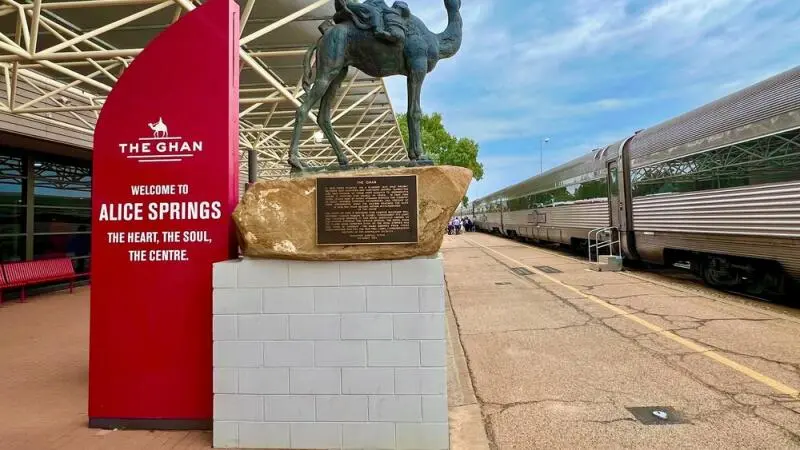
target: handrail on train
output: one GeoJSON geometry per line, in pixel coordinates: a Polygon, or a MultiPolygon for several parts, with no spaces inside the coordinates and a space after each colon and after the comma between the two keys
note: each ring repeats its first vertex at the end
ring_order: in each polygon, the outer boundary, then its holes
{"type": "Polygon", "coordinates": [[[588,245],[589,262],[599,262],[600,250],[602,248],[609,248],[608,256],[614,256],[613,246],[617,244],[618,256],[621,260],[622,256],[621,245],[621,239],[619,231],[617,227],[612,226],[608,227],[602,227],[591,230],[588,234],[588,245]],[[608,239],[601,241],[600,240],[601,235],[609,235],[608,239]],[[595,243],[592,245],[592,238],[593,234],[595,243]],[[616,233],[616,240],[614,240],[614,233],[616,233]],[[594,252],[595,259],[593,259],[593,248],[594,252]]]}

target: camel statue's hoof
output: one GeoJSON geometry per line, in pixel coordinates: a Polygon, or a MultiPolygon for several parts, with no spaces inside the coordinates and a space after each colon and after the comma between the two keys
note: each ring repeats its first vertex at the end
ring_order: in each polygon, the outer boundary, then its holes
{"type": "Polygon", "coordinates": [[[299,171],[303,171],[306,167],[306,165],[301,161],[297,158],[291,157],[293,158],[289,158],[288,163],[291,166],[293,170],[299,171]]]}
{"type": "Polygon", "coordinates": [[[426,155],[422,155],[410,154],[409,157],[409,161],[408,165],[413,167],[422,166],[430,166],[435,164],[433,160],[426,155]]]}

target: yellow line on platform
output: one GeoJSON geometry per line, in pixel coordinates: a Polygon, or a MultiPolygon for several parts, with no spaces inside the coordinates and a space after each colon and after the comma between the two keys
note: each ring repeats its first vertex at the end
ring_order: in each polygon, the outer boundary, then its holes
{"type": "MultiPolygon", "coordinates": [[[[762,315],[767,315],[774,318],[800,324],[800,319],[791,316],[783,312],[760,308],[718,297],[702,292],[694,291],[678,286],[670,285],[660,281],[634,274],[628,271],[616,272],[620,275],[687,294],[694,296],[703,298],[736,308],[742,309],[762,315]]],[[[566,256],[555,251],[537,246],[527,245],[522,244],[519,248],[526,248],[545,253],[550,256],[559,258],[574,263],[585,263],[585,261],[573,256],[566,256]]]]}
{"type": "Polygon", "coordinates": [[[570,290],[583,297],[641,325],[694,351],[733,369],[779,392],[800,399],[800,391],[727,358],[712,350],[680,336],[632,314],[593,295],[585,293],[577,288],[562,282],[537,269],[508,256],[500,252],[465,237],[464,240],[484,249],[494,253],[547,279],[552,282],[570,290]]]}

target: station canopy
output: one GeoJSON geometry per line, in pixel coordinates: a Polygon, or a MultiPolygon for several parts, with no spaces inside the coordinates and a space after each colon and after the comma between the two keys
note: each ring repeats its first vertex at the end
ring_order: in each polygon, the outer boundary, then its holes
{"type": "MultiPolygon", "coordinates": [[[[90,149],[94,125],[105,98],[120,75],[136,56],[158,33],[204,2],[196,0],[0,0],[0,115],[19,121],[33,121],[69,137],[68,141],[90,149]]],[[[241,49],[240,146],[242,179],[246,180],[248,150],[255,150],[258,156],[258,174],[261,179],[287,176],[289,169],[286,160],[294,122],[294,111],[303,92],[301,83],[304,53],[320,36],[319,25],[334,13],[333,0],[238,0],[241,10],[241,49]]],[[[333,125],[351,163],[403,160],[407,154],[384,82],[351,68],[334,104],[333,125]]],[[[309,165],[320,166],[336,163],[335,154],[311,118],[304,126],[300,154],[309,165]]],[[[170,74],[153,74],[158,77],[170,74]]]]}

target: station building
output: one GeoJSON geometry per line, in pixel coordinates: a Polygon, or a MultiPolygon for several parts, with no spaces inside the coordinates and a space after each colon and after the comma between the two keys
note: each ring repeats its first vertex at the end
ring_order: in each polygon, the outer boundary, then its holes
{"type": "MultiPolygon", "coordinates": [[[[0,262],[20,261],[70,256],[77,273],[88,274],[91,269],[90,235],[91,231],[92,141],[94,126],[108,92],[141,50],[161,31],[204,2],[197,0],[7,0],[0,9],[0,262]]],[[[320,35],[319,26],[334,13],[333,0],[238,0],[241,12],[240,167],[241,191],[249,180],[287,176],[289,169],[286,161],[296,105],[302,93],[303,57],[320,35]]],[[[408,157],[384,82],[352,69],[340,88],[333,115],[334,129],[345,145],[348,158],[354,163],[401,160],[408,157]]],[[[304,128],[300,153],[310,165],[320,166],[337,163],[333,151],[319,133],[317,125],[310,120],[304,128]]],[[[153,73],[153,89],[159,89],[158,79],[172,74],[153,73]]]]}

